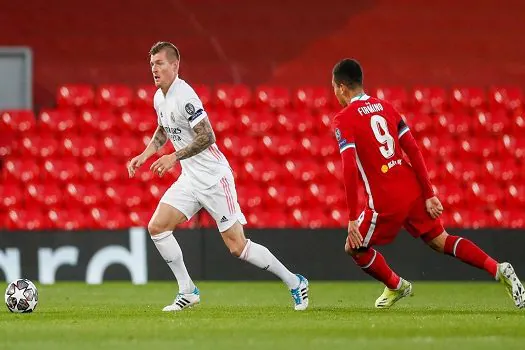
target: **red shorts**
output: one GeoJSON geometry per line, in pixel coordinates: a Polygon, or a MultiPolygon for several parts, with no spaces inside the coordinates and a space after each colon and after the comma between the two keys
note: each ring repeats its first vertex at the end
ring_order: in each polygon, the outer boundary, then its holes
{"type": "Polygon", "coordinates": [[[403,227],[415,238],[421,238],[426,242],[430,241],[440,235],[444,230],[440,218],[432,219],[426,211],[425,202],[422,198],[418,198],[408,209],[392,214],[380,214],[367,207],[361,214],[358,219],[359,230],[363,238],[363,246],[366,247],[377,245],[384,245],[392,242],[396,237],[400,229],[403,227]]]}

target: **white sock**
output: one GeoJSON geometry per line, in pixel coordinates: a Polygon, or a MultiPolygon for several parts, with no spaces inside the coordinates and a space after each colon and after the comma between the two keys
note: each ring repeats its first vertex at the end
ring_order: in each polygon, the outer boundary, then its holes
{"type": "Polygon", "coordinates": [[[189,275],[183,260],[183,255],[180,247],[177,241],[171,231],[167,231],[151,237],[160,254],[171,269],[178,283],[179,289],[179,293],[191,293],[195,288],[195,286],[189,275]]]}
{"type": "Polygon", "coordinates": [[[245,247],[239,258],[248,262],[262,269],[270,271],[277,276],[287,285],[289,289],[296,289],[299,285],[299,280],[297,276],[289,271],[267,248],[248,239],[245,247]]]}

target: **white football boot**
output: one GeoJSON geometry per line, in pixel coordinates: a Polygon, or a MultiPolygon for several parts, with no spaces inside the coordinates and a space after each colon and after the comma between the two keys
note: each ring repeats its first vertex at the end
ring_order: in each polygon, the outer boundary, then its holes
{"type": "Polygon", "coordinates": [[[296,274],[299,280],[299,287],[290,290],[294,303],[294,309],[298,311],[303,311],[307,309],[309,301],[308,296],[309,287],[309,283],[307,279],[301,275],[296,274]]]}
{"type": "Polygon", "coordinates": [[[200,292],[196,286],[192,293],[178,293],[174,301],[171,305],[166,306],[161,310],[166,312],[175,311],[180,311],[187,308],[194,306],[200,302],[200,292]]]}
{"type": "Polygon", "coordinates": [[[500,281],[505,287],[509,295],[512,299],[517,308],[525,308],[525,290],[522,284],[510,263],[505,262],[498,265],[496,280],[500,281]]]}

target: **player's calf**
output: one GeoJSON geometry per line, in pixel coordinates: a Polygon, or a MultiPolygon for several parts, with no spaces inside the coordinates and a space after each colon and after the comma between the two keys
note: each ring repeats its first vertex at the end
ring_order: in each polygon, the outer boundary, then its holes
{"type": "Polygon", "coordinates": [[[458,236],[450,235],[444,230],[440,235],[426,242],[431,248],[435,250],[457,258],[458,259],[470,265],[487,271],[491,276],[495,277],[497,272],[497,261],[491,257],[470,240],[458,236]]]}

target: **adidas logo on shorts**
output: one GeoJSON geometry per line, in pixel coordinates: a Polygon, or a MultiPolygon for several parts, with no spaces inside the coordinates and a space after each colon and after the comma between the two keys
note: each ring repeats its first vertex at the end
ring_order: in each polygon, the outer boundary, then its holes
{"type": "Polygon", "coordinates": [[[223,216],[220,221],[220,223],[223,223],[228,221],[228,219],[224,216],[223,216]]]}

